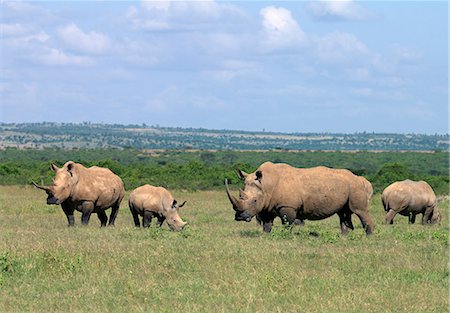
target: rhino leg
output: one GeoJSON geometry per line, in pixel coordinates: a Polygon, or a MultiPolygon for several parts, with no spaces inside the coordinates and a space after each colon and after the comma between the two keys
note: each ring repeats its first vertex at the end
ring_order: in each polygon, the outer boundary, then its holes
{"type": "Polygon", "coordinates": [[[140,224],[139,215],[135,210],[134,208],[130,208],[130,210],[132,214],[135,226],[136,227],[140,227],[140,224]]]}
{"type": "MultiPolygon", "coordinates": [[[[374,223],[372,219],[372,218],[368,212],[367,207],[365,210],[359,209],[357,209],[350,207],[352,212],[356,214],[360,220],[361,224],[365,230],[366,234],[366,235],[370,235],[373,233],[374,227],[374,223]]],[[[349,216],[351,216],[350,213],[349,216]]],[[[351,224],[351,219],[350,222],[351,224]]]]}
{"type": "Polygon", "coordinates": [[[264,223],[263,221],[263,232],[269,233],[270,232],[271,232],[273,224],[273,221],[267,222],[269,221],[265,221],[264,223]]]}
{"type": "Polygon", "coordinates": [[[82,216],[81,217],[81,221],[83,225],[88,225],[89,223],[90,217],[94,209],[94,204],[91,202],[86,202],[88,201],[84,202],[83,203],[81,207],[82,216]]]}
{"type": "Polygon", "coordinates": [[[422,221],[422,225],[426,225],[431,218],[431,214],[432,214],[434,210],[434,206],[430,206],[429,208],[428,206],[423,214],[422,221]]]}
{"type": "Polygon", "coordinates": [[[342,235],[346,235],[349,231],[354,229],[351,219],[351,212],[340,211],[338,214],[340,221],[341,233],[342,235]]]}
{"type": "Polygon", "coordinates": [[[275,220],[276,215],[274,212],[270,212],[265,211],[258,213],[256,216],[256,218],[259,224],[261,224],[263,227],[263,232],[269,233],[272,229],[274,218],[275,220]]]}
{"type": "Polygon", "coordinates": [[[97,215],[101,223],[101,227],[105,227],[107,223],[107,219],[108,219],[106,214],[104,210],[97,212],[97,215]]]}
{"type": "Polygon", "coordinates": [[[150,227],[151,222],[153,215],[153,213],[149,211],[145,210],[144,209],[143,216],[143,227],[146,228],[150,227]]]}
{"type": "Polygon", "coordinates": [[[157,223],[159,227],[163,227],[162,226],[165,220],[166,219],[164,215],[162,215],[162,214],[158,216],[157,219],[157,223]]]}
{"type": "Polygon", "coordinates": [[[111,212],[109,220],[109,226],[114,226],[115,220],[118,214],[119,206],[120,206],[120,202],[117,202],[112,206],[111,211],[111,212]]]}
{"type": "Polygon", "coordinates": [[[408,216],[408,220],[409,224],[414,224],[416,219],[416,214],[414,213],[410,213],[408,216]]]}
{"type": "Polygon", "coordinates": [[[68,222],[68,226],[74,227],[74,208],[71,206],[65,203],[62,203],[61,205],[63,210],[66,215],[68,222]]]}
{"type": "Polygon", "coordinates": [[[137,210],[134,205],[130,200],[129,202],[129,208],[134,220],[135,227],[141,227],[140,222],[138,210],[137,210]]]}
{"type": "Polygon", "coordinates": [[[287,222],[290,226],[291,225],[295,222],[296,217],[296,213],[298,213],[292,208],[284,207],[279,210],[279,213],[278,213],[282,221],[282,224],[286,224],[287,222]]]}
{"type": "Polygon", "coordinates": [[[386,217],[386,224],[393,224],[393,221],[394,217],[397,213],[397,212],[391,209],[387,212],[386,217]]]}

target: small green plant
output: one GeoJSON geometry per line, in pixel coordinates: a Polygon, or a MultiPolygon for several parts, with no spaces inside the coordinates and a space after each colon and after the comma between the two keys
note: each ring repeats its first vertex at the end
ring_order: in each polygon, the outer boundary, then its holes
{"type": "Polygon", "coordinates": [[[179,235],[183,238],[191,238],[194,234],[194,232],[192,228],[188,225],[182,229],[179,233],[179,235]]]}
{"type": "Polygon", "coordinates": [[[257,229],[258,230],[254,229],[255,230],[241,230],[240,233],[241,237],[260,237],[262,234],[261,230],[257,229]]]}
{"type": "Polygon", "coordinates": [[[449,234],[448,229],[443,229],[445,230],[439,229],[435,229],[431,234],[431,238],[447,246],[449,245],[449,234]]]}
{"type": "Polygon", "coordinates": [[[5,281],[6,277],[17,271],[18,266],[18,262],[17,261],[13,259],[9,252],[5,252],[0,255],[0,286],[3,285],[4,281],[5,281]]]}
{"type": "Polygon", "coordinates": [[[274,226],[270,234],[272,238],[283,239],[291,239],[294,237],[292,232],[293,228],[293,225],[290,225],[287,224],[279,226],[274,226]]]}
{"type": "Polygon", "coordinates": [[[56,272],[71,275],[83,269],[84,265],[85,265],[83,259],[80,255],[69,255],[61,253],[56,252],[45,251],[40,257],[39,264],[37,264],[38,268],[40,269],[44,268],[52,272],[56,272]]]}

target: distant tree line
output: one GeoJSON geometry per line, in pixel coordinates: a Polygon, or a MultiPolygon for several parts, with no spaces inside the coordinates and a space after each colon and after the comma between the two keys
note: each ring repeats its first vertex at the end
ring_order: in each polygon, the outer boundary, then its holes
{"type": "Polygon", "coordinates": [[[321,165],[337,168],[347,168],[356,174],[364,176],[372,182],[375,192],[379,192],[392,182],[405,179],[426,180],[438,194],[449,194],[449,154],[445,152],[426,153],[412,152],[384,152],[380,153],[366,152],[351,153],[341,152],[297,152],[279,151],[257,152],[223,151],[188,151],[174,150],[144,152],[133,149],[76,149],[72,150],[52,149],[36,150],[28,149],[22,150],[10,148],[0,151],[0,185],[22,185],[29,184],[33,181],[50,185],[54,174],[49,168],[50,163],[54,163],[60,166],[70,160],[89,166],[95,165],[109,168],[122,178],[128,190],[147,183],[166,187],[172,189],[200,190],[222,188],[225,177],[233,183],[239,183],[236,173],[237,168],[251,173],[262,163],[267,161],[288,163],[296,167],[311,167],[321,165]]]}
{"type": "Polygon", "coordinates": [[[416,151],[427,150],[431,151],[436,150],[449,151],[449,134],[406,134],[360,133],[347,134],[331,133],[293,133],[257,132],[230,130],[210,130],[199,128],[181,128],[138,125],[100,124],[86,122],[81,124],[69,123],[50,123],[33,123],[11,124],[0,123],[0,147],[28,147],[32,148],[55,147],[69,148],[73,147],[84,148],[103,148],[108,147],[142,149],[182,149],[189,148],[198,149],[239,150],[383,150],[392,151],[401,150],[416,151]]]}

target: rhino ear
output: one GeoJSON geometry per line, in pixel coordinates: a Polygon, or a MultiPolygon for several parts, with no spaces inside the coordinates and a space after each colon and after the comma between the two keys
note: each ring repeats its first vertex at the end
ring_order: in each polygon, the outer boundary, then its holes
{"type": "Polygon", "coordinates": [[[262,176],[262,171],[258,170],[258,172],[257,170],[255,174],[256,176],[256,181],[257,179],[260,183],[261,182],[262,176]]]}
{"type": "Polygon", "coordinates": [[[56,165],[52,163],[50,166],[50,169],[55,172],[57,172],[59,169],[56,165]]]}
{"type": "Polygon", "coordinates": [[[66,164],[67,168],[67,170],[72,177],[74,172],[75,167],[75,163],[71,161],[72,162],[69,162],[66,164]]]}
{"type": "Polygon", "coordinates": [[[240,179],[245,180],[248,175],[247,173],[239,169],[237,169],[237,174],[240,179]]]}

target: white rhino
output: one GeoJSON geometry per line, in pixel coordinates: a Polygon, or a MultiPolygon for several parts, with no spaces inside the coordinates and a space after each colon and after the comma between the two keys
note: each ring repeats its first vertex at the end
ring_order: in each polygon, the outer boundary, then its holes
{"type": "MultiPolygon", "coordinates": [[[[368,211],[369,200],[372,193],[372,188],[369,182],[361,177],[354,174],[347,170],[339,169],[331,169],[323,166],[301,169],[285,164],[276,164],[269,162],[265,162],[253,173],[249,174],[239,171],[240,175],[245,181],[244,190],[240,190],[240,199],[235,198],[229,190],[227,181],[225,181],[228,198],[236,212],[235,219],[249,222],[256,214],[260,218],[268,215],[273,222],[273,216],[278,216],[292,224],[296,220],[320,220],[336,214],[340,217],[341,232],[345,235],[353,226],[351,220],[352,212],[358,216],[368,236],[374,230],[374,222],[368,211]]],[[[263,226],[264,231],[270,231],[270,227],[263,226]]]]}
{"type": "Polygon", "coordinates": [[[395,182],[387,187],[383,192],[381,197],[384,209],[387,212],[386,217],[386,224],[393,224],[393,218],[397,213],[404,216],[408,216],[409,223],[414,223],[415,221],[416,215],[422,213],[422,224],[432,223],[432,224],[440,222],[441,218],[437,205],[437,200],[434,192],[428,183],[424,181],[419,181],[405,180],[403,181],[395,182]]]}
{"type": "Polygon", "coordinates": [[[112,209],[109,220],[109,225],[113,226],[118,213],[119,207],[125,193],[124,186],[122,180],[109,169],[95,166],[87,168],[80,164],[69,160],[61,169],[51,163],[51,168],[56,174],[53,180],[53,185],[49,186],[41,186],[34,183],[32,184],[40,189],[45,190],[48,196],[47,200],[47,204],[61,205],[62,208],[67,217],[69,226],[74,226],[74,210],[82,212],[82,224],[88,225],[91,213],[97,213],[102,226],[106,226],[108,219],[105,210],[111,207],[112,209]]]}
{"type": "Polygon", "coordinates": [[[129,207],[133,217],[134,221],[136,227],[140,227],[140,223],[139,216],[142,216],[142,226],[146,228],[150,226],[151,220],[155,216],[158,220],[158,225],[162,226],[163,222],[167,219],[167,223],[172,230],[178,231],[184,228],[187,223],[183,221],[179,215],[179,208],[183,207],[186,202],[185,200],[180,206],[168,190],[162,187],[157,187],[147,184],[134,189],[131,193],[129,199],[129,207]]]}

